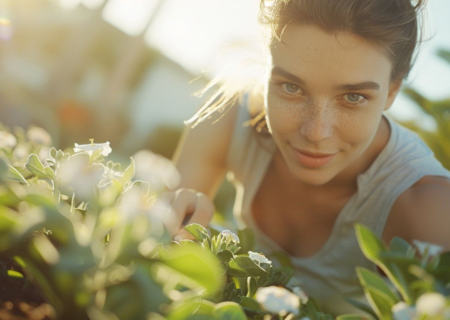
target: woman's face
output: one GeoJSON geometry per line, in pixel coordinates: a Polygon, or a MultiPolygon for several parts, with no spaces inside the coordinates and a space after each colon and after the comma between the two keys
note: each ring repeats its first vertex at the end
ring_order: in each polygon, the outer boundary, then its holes
{"type": "Polygon", "coordinates": [[[314,26],[292,24],[287,27],[282,36],[282,42],[276,42],[271,45],[269,66],[265,98],[266,113],[269,129],[291,173],[299,180],[310,185],[324,185],[346,169],[355,165],[371,144],[379,127],[383,110],[389,108],[399,90],[400,82],[390,82],[391,64],[387,56],[373,45],[358,36],[344,33],[327,33],[314,26]]]}

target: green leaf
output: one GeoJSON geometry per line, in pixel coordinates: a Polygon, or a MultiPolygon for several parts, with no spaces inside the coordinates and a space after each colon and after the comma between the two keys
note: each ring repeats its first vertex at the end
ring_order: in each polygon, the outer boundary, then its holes
{"type": "Polygon", "coordinates": [[[258,265],[251,259],[247,256],[243,255],[239,255],[234,258],[234,260],[239,267],[245,271],[248,275],[253,276],[263,276],[267,275],[267,271],[265,271],[262,267],[258,265]]]}
{"type": "Polygon", "coordinates": [[[355,228],[358,241],[362,251],[367,258],[372,261],[380,263],[379,258],[380,253],[386,251],[386,247],[375,235],[369,228],[361,224],[356,224],[355,228]]]}
{"type": "Polygon", "coordinates": [[[247,277],[248,275],[248,273],[237,264],[236,261],[232,259],[228,262],[227,273],[232,276],[241,277],[247,277]]]}
{"type": "Polygon", "coordinates": [[[24,278],[23,274],[17,271],[12,270],[8,270],[7,273],[7,274],[9,277],[20,278],[24,278]]]}
{"type": "Polygon", "coordinates": [[[8,169],[10,169],[5,173],[4,178],[7,180],[13,181],[17,181],[28,185],[28,183],[26,179],[21,175],[19,171],[12,166],[10,165],[8,165],[8,169]]]}
{"type": "Polygon", "coordinates": [[[209,235],[207,229],[206,229],[202,226],[201,225],[196,223],[192,223],[184,227],[185,229],[195,237],[195,239],[201,242],[205,239],[209,239],[209,235]]]}
{"type": "Polygon", "coordinates": [[[124,185],[128,182],[134,177],[135,173],[135,163],[133,158],[131,156],[130,159],[130,165],[126,168],[120,181],[124,185]]]}
{"type": "Polygon", "coordinates": [[[287,284],[292,277],[294,273],[293,269],[289,267],[283,267],[279,268],[275,268],[272,272],[272,278],[271,285],[273,285],[280,286],[278,285],[284,286],[287,284]]]}
{"type": "Polygon", "coordinates": [[[224,274],[224,270],[219,259],[210,252],[205,250],[195,243],[191,242],[187,242],[180,246],[173,246],[169,249],[161,253],[160,262],[171,269],[167,271],[180,275],[184,275],[185,285],[192,288],[202,287],[206,289],[206,294],[213,295],[218,289],[223,287],[225,281],[224,274]]]}
{"type": "Polygon", "coordinates": [[[373,317],[368,317],[368,319],[376,319],[377,317],[376,313],[373,310],[369,305],[358,300],[346,297],[345,300],[354,306],[360,309],[368,314],[372,316],[373,317]]]}
{"type": "Polygon", "coordinates": [[[54,171],[49,167],[45,167],[41,162],[37,155],[35,154],[30,154],[25,165],[28,170],[32,173],[38,177],[43,178],[47,178],[54,179],[55,177],[54,171]]]}
{"type": "Polygon", "coordinates": [[[394,253],[399,253],[397,254],[403,255],[407,257],[414,257],[416,252],[416,251],[413,246],[411,246],[408,242],[403,239],[399,237],[394,237],[391,241],[389,246],[389,250],[394,253]]]}
{"type": "Polygon", "coordinates": [[[260,304],[254,299],[249,297],[243,296],[242,297],[241,304],[240,302],[241,307],[254,310],[262,310],[260,304]]]}
{"type": "Polygon", "coordinates": [[[392,314],[391,310],[394,305],[400,300],[390,289],[387,285],[381,278],[371,271],[365,268],[357,267],[356,270],[362,286],[363,286],[366,296],[369,302],[379,318],[384,319],[392,319],[392,314]]]}
{"type": "Polygon", "coordinates": [[[382,292],[388,296],[390,302],[393,305],[400,301],[399,297],[395,294],[382,278],[373,272],[368,269],[360,267],[357,267],[356,270],[358,276],[363,287],[368,287],[373,288],[382,292]]]}
{"type": "Polygon", "coordinates": [[[247,292],[246,296],[251,298],[252,297],[254,296],[258,288],[256,280],[252,277],[248,277],[247,280],[247,292]]]}
{"type": "Polygon", "coordinates": [[[232,302],[224,302],[217,304],[215,307],[214,314],[218,319],[223,320],[247,320],[247,318],[244,312],[241,307],[237,304],[232,302]]]}
{"type": "Polygon", "coordinates": [[[234,257],[233,253],[229,250],[224,250],[218,253],[217,252],[217,256],[222,262],[227,263],[234,257]]]}

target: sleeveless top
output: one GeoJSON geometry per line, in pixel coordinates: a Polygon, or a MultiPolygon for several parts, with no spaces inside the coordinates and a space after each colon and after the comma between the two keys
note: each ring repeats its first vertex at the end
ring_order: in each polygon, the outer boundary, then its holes
{"type": "Polygon", "coordinates": [[[277,148],[271,137],[263,137],[257,134],[251,126],[244,124],[251,118],[246,107],[240,105],[227,159],[229,171],[228,179],[236,186],[236,196],[233,212],[238,228],[247,226],[254,231],[258,249],[268,256],[276,252],[282,252],[289,256],[295,268],[294,277],[290,284],[299,286],[318,302],[320,310],[336,315],[348,313],[365,314],[361,310],[354,307],[343,299],[348,297],[365,302],[364,294],[355,271],[356,266],[364,267],[376,272],[376,266],[365,258],[359,247],[354,229],[354,223],[363,223],[381,237],[386,222],[392,206],[399,195],[423,177],[429,175],[450,177],[450,172],[443,167],[423,141],[413,132],[399,125],[385,115],[392,130],[388,143],[369,168],[357,177],[357,192],[352,196],[339,213],[329,237],[321,249],[312,256],[302,258],[291,256],[274,241],[261,231],[251,215],[251,204],[277,148]]]}

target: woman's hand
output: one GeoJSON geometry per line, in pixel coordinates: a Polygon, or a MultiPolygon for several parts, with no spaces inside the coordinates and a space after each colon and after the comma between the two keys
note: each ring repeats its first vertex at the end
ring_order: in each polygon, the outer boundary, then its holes
{"type": "Polygon", "coordinates": [[[214,214],[215,208],[211,200],[204,194],[192,189],[182,188],[164,195],[171,205],[175,215],[176,232],[173,236],[174,240],[179,241],[185,239],[193,240],[194,238],[191,234],[184,229],[184,226],[191,223],[196,223],[201,225],[207,227],[214,214]]]}

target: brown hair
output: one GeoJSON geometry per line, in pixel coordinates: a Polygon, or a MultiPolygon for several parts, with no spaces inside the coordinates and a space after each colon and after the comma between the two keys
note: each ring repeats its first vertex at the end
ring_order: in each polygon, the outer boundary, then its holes
{"type": "MultiPolygon", "coordinates": [[[[260,8],[259,17],[260,23],[268,27],[270,43],[281,40],[283,29],[292,23],[307,24],[316,26],[327,32],[344,32],[360,36],[383,50],[392,62],[391,81],[400,80],[407,77],[415,60],[413,54],[421,39],[418,17],[420,12],[424,5],[425,0],[416,0],[414,5],[408,0],[260,0],[260,8]]],[[[196,124],[216,111],[223,112],[236,103],[242,96],[243,92],[248,92],[249,88],[236,89],[223,84],[189,122],[196,124]]],[[[250,106],[254,117],[250,123],[259,131],[265,127],[264,108],[262,108],[262,100],[263,87],[260,83],[250,94],[254,103],[259,104],[256,108],[251,102],[250,106]],[[260,114],[254,113],[257,108],[260,114]]],[[[206,92],[211,85],[202,92],[206,92]]],[[[217,79],[212,81],[217,83],[217,79]]]]}

